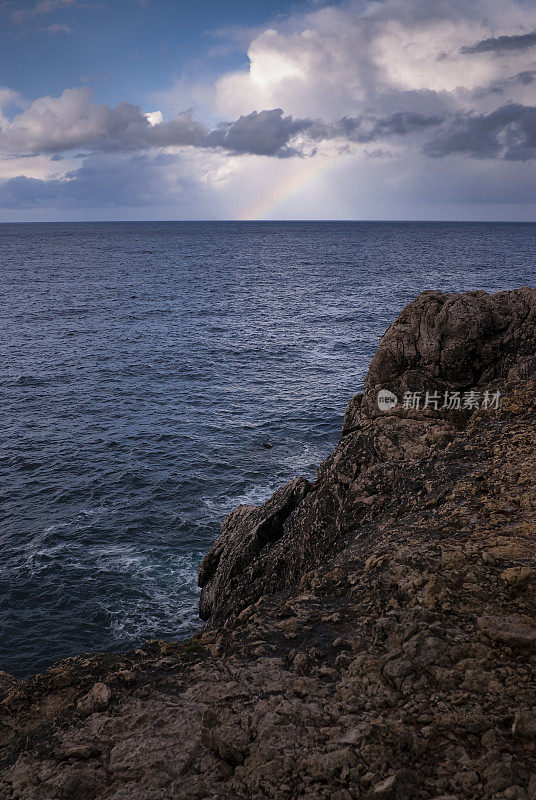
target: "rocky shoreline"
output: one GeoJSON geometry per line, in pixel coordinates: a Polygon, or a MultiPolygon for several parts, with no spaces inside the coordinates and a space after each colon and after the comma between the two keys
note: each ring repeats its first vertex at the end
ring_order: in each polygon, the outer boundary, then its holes
{"type": "Polygon", "coordinates": [[[536,291],[526,288],[497,294],[425,292],[409,305],[384,335],[369,370],[363,392],[348,404],[341,440],[321,467],[314,484],[297,477],[260,507],[241,506],[226,518],[219,537],[200,566],[202,631],[185,643],[149,642],[130,654],[76,656],[21,682],[0,673],[0,798],[28,800],[113,800],[292,799],[536,800],[536,291]],[[381,411],[376,402],[379,389],[390,390],[400,401],[391,411],[381,411]]]}

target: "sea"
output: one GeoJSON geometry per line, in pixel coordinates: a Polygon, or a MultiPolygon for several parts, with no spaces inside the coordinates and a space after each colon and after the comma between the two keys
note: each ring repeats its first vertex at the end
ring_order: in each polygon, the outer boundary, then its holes
{"type": "Polygon", "coordinates": [[[408,302],[424,289],[497,291],[536,284],[536,224],[458,223],[257,222],[135,223],[1,224],[0,233],[0,669],[20,677],[38,672],[60,659],[83,652],[122,652],[150,639],[183,639],[199,628],[197,566],[217,535],[223,518],[239,504],[259,504],[297,474],[314,480],[317,467],[338,441],[346,402],[362,388],[367,367],[385,330],[408,302]]]}

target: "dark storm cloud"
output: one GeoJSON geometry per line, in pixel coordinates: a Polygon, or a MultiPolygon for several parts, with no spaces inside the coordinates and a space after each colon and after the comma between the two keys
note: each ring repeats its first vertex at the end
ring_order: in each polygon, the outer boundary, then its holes
{"type": "Polygon", "coordinates": [[[528,70],[521,72],[516,75],[513,80],[517,80],[521,84],[527,85],[534,82],[536,78],[536,70],[528,70]]]}
{"type": "Polygon", "coordinates": [[[223,123],[207,134],[202,143],[206,147],[220,147],[231,152],[242,154],[251,154],[282,157],[298,154],[294,148],[289,147],[290,140],[297,135],[306,132],[314,126],[314,122],[309,119],[295,119],[291,116],[284,116],[282,109],[272,109],[248,114],[231,123],[223,123]]]}
{"type": "Polygon", "coordinates": [[[300,135],[311,142],[333,139],[343,139],[350,143],[367,143],[394,136],[406,136],[439,124],[443,117],[407,112],[400,112],[383,118],[375,116],[345,117],[333,123],[327,123],[307,117],[299,118],[284,114],[280,108],[252,112],[231,122],[222,123],[212,130],[194,119],[191,112],[182,112],[169,121],[151,124],[139,106],[123,102],[114,107],[92,104],[89,89],[70,89],[57,98],[41,98],[0,130],[0,148],[6,153],[59,153],[85,147],[94,152],[125,152],[171,146],[190,146],[200,148],[221,149],[234,154],[250,154],[283,158],[302,153],[295,141],[300,135]]]}
{"type": "Polygon", "coordinates": [[[58,192],[57,192],[59,181],[52,180],[46,181],[38,179],[29,178],[24,176],[20,176],[4,181],[0,182],[0,208],[33,208],[37,206],[47,206],[54,203],[58,198],[58,192]]]}
{"type": "Polygon", "coordinates": [[[384,118],[376,118],[369,116],[364,116],[356,118],[348,117],[343,118],[331,128],[333,136],[340,136],[352,142],[361,143],[369,143],[380,139],[389,138],[393,136],[404,136],[414,133],[419,133],[431,127],[438,126],[443,121],[444,117],[435,115],[426,115],[409,112],[399,112],[384,118]]]}
{"type": "MultiPolygon", "coordinates": [[[[536,108],[512,103],[487,114],[466,113],[428,114],[405,111],[382,117],[375,115],[346,116],[333,122],[285,115],[280,108],[252,112],[231,122],[223,123],[212,129],[195,120],[190,112],[182,112],[171,120],[151,124],[139,106],[120,102],[115,108],[91,103],[88,89],[71,89],[58,98],[41,98],[0,130],[0,147],[8,156],[44,153],[57,155],[84,147],[90,152],[125,154],[167,147],[191,147],[224,151],[231,154],[248,154],[280,158],[309,154],[318,142],[333,140],[342,145],[368,144],[405,136],[417,144],[423,134],[434,128],[438,130],[424,148],[426,154],[438,157],[454,153],[465,153],[470,156],[514,160],[533,159],[536,145],[536,108]]],[[[521,80],[529,83],[534,76],[528,71],[521,80]]]]}
{"type": "Polygon", "coordinates": [[[311,127],[313,122],[307,119],[296,119],[284,115],[281,109],[255,111],[232,122],[221,124],[213,130],[193,118],[191,111],[182,112],[172,119],[151,125],[140,107],[123,101],[113,108],[91,103],[91,92],[87,89],[68,89],[58,98],[41,98],[0,130],[0,149],[6,153],[56,153],[85,147],[92,151],[123,152],[173,146],[192,146],[200,148],[220,148],[232,153],[244,153],[283,157],[295,153],[288,145],[293,137],[311,127]]]}
{"type": "Polygon", "coordinates": [[[369,143],[377,140],[394,136],[403,136],[421,131],[441,123],[442,117],[405,112],[397,113],[385,118],[377,118],[367,115],[359,117],[345,117],[333,123],[327,123],[309,118],[294,118],[290,116],[284,116],[281,108],[252,113],[239,118],[236,122],[223,124],[206,136],[202,146],[217,146],[236,153],[251,153],[262,155],[284,157],[301,154],[299,148],[290,146],[290,142],[300,134],[308,140],[316,142],[334,139],[340,139],[355,143],[369,143]]]}
{"type": "MultiPolygon", "coordinates": [[[[219,216],[222,210],[212,196],[194,180],[192,174],[185,175],[180,156],[171,154],[101,154],[89,157],[81,167],[63,179],[40,180],[20,176],[0,183],[0,208],[27,212],[32,209],[108,209],[113,214],[115,209],[156,207],[173,208],[173,214],[190,218],[199,214],[219,216]]],[[[492,171],[480,160],[437,161],[432,171],[427,160],[414,162],[402,183],[388,181],[393,167],[389,162],[379,165],[380,172],[370,172],[370,197],[377,197],[408,206],[417,201],[426,203],[449,202],[456,204],[531,204],[535,202],[534,174],[520,162],[497,160],[492,171]]]]}
{"type": "Polygon", "coordinates": [[[536,107],[517,104],[508,104],[488,114],[457,114],[425,147],[425,151],[428,155],[439,157],[460,153],[479,158],[491,158],[518,161],[527,161],[536,158],[536,107]]]}
{"type": "Polygon", "coordinates": [[[0,128],[0,149],[7,152],[54,153],[83,147],[110,152],[137,150],[155,146],[182,145],[198,145],[206,134],[205,126],[193,119],[191,113],[184,112],[167,122],[151,126],[139,106],[123,102],[112,108],[91,103],[89,89],[72,89],[66,91],[58,98],[43,98],[35,102],[9,125],[0,128]]]}
{"type": "Polygon", "coordinates": [[[502,81],[497,81],[490,85],[489,91],[495,93],[499,93],[502,91],[508,90],[517,85],[527,85],[534,82],[536,75],[536,70],[525,70],[511,77],[507,78],[502,81]]]}
{"type": "Polygon", "coordinates": [[[469,101],[477,102],[492,95],[498,95],[514,91],[519,87],[526,86],[535,82],[536,78],[536,70],[525,70],[514,75],[503,79],[494,81],[487,85],[478,87],[465,94],[469,101]]]}
{"type": "Polygon", "coordinates": [[[491,37],[480,41],[472,45],[461,47],[460,54],[464,55],[484,53],[495,53],[500,54],[508,52],[525,50],[525,49],[536,46],[536,30],[530,33],[518,35],[501,35],[497,37],[491,37]]]}

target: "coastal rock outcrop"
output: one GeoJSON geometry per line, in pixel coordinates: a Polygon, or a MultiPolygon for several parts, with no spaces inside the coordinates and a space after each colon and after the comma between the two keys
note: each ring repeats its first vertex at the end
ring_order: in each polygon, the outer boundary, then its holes
{"type": "Polygon", "coordinates": [[[380,800],[536,800],[536,290],[523,289],[491,295],[426,292],[409,305],[383,337],[361,393],[348,403],[341,441],[320,468],[315,483],[296,478],[260,507],[240,507],[224,521],[221,534],[199,568],[205,627],[187,642],[152,641],[127,654],[77,656],[21,682],[0,675],[0,800],[380,800]],[[389,389],[399,402],[384,412],[376,403],[379,389],[389,389]],[[441,398],[425,406],[426,391],[441,398]]]}
{"type": "Polygon", "coordinates": [[[409,304],[386,332],[371,363],[365,382],[365,397],[361,411],[372,417],[381,414],[376,404],[376,393],[381,388],[387,388],[401,396],[405,391],[448,390],[467,390],[489,386],[492,381],[523,375],[527,377],[536,374],[536,360],[534,356],[534,339],[536,331],[536,306],[533,289],[526,288],[489,295],[482,290],[463,294],[434,291],[423,292],[415,301],[409,304]]]}
{"type": "Polygon", "coordinates": [[[297,478],[280,489],[261,507],[249,506],[240,506],[225,518],[220,536],[199,567],[199,585],[205,587],[200,600],[200,615],[204,620],[217,612],[216,603],[219,607],[234,603],[234,598],[237,588],[243,583],[242,576],[257,560],[263,549],[277,541],[283,534],[283,526],[306,495],[310,488],[309,482],[301,478],[297,478]]]}
{"type": "Polygon", "coordinates": [[[400,461],[407,463],[428,458],[454,436],[455,430],[466,425],[486,391],[490,406],[493,392],[499,392],[509,378],[536,376],[536,291],[526,288],[492,295],[482,291],[463,294],[427,291],[406,307],[382,338],[365,379],[364,394],[355,395],[346,409],[341,442],[319,470],[317,481],[295,493],[296,479],[259,508],[241,507],[225,519],[220,536],[199,567],[199,585],[203,588],[200,605],[201,617],[222,624],[261,596],[290,585],[326,555],[337,542],[370,516],[371,510],[390,501],[400,506],[394,474],[400,461]],[[379,390],[388,388],[400,401],[406,393],[418,397],[419,406],[399,403],[386,414],[376,404],[379,390]],[[284,504],[288,493],[293,514],[279,511],[276,535],[259,537],[256,532],[260,520],[270,520],[278,503],[284,504]],[[463,392],[473,392],[473,402],[464,407],[463,392]],[[429,405],[424,407],[428,391],[429,405]]]}

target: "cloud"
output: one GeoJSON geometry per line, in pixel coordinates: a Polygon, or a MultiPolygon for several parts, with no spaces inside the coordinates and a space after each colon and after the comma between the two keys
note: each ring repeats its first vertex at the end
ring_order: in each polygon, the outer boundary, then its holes
{"type": "Polygon", "coordinates": [[[458,153],[463,153],[474,157],[524,161],[533,160],[536,156],[536,107],[510,104],[501,107],[486,115],[481,114],[459,115],[447,125],[446,129],[433,138],[425,147],[425,152],[431,156],[440,157],[458,153]]]}
{"type": "Polygon", "coordinates": [[[13,109],[18,109],[23,108],[26,104],[21,95],[17,92],[6,87],[0,86],[0,136],[2,130],[5,126],[9,125],[9,121],[7,117],[9,111],[13,109]]]}
{"type": "Polygon", "coordinates": [[[256,34],[248,46],[249,68],[227,73],[216,84],[216,100],[222,114],[237,116],[248,113],[253,108],[283,108],[286,114],[303,117],[339,118],[346,115],[357,116],[372,109],[381,116],[403,110],[430,114],[428,104],[434,94],[435,113],[450,110],[460,90],[470,91],[510,76],[508,63],[488,51],[469,59],[459,51],[470,42],[484,40],[490,29],[504,29],[505,20],[514,28],[534,28],[534,13],[525,3],[508,0],[474,0],[470,4],[452,0],[425,4],[416,0],[384,0],[380,2],[350,2],[343,5],[324,7],[293,16],[256,34]]]}
{"type": "Polygon", "coordinates": [[[160,109],[152,112],[148,112],[144,114],[145,117],[151,126],[163,123],[163,115],[160,109]]]}
{"type": "Polygon", "coordinates": [[[532,84],[536,78],[536,70],[527,70],[517,74],[517,75],[512,78],[512,80],[517,81],[524,85],[532,84]]]}
{"type": "Polygon", "coordinates": [[[208,146],[220,147],[235,153],[247,153],[260,155],[284,157],[297,154],[297,150],[288,146],[291,139],[301,133],[305,132],[314,126],[314,121],[306,119],[294,119],[290,116],[284,116],[282,109],[272,109],[248,114],[231,123],[223,123],[205,136],[204,143],[208,146]]]}
{"type": "Polygon", "coordinates": [[[21,8],[10,11],[10,17],[13,22],[17,24],[23,23],[40,16],[59,10],[71,7],[76,4],[79,0],[42,0],[30,8],[26,9],[21,8]]]}
{"type": "Polygon", "coordinates": [[[44,28],[45,32],[55,35],[63,33],[70,35],[72,32],[71,28],[67,24],[54,23],[44,28]]]}
{"type": "MultiPolygon", "coordinates": [[[[410,0],[402,6],[398,0],[385,0],[381,3],[350,1],[347,5],[322,7],[295,14],[265,30],[254,32],[248,49],[249,69],[227,74],[217,82],[215,97],[221,112],[208,115],[225,121],[207,126],[189,109],[164,120],[160,111],[143,112],[139,105],[123,102],[114,107],[93,103],[88,88],[67,89],[60,97],[41,97],[0,129],[0,149],[7,152],[52,153],[84,148],[91,152],[121,152],[171,147],[219,148],[229,153],[285,158],[312,153],[319,143],[337,140],[341,146],[377,142],[381,148],[390,138],[405,138],[409,148],[415,146],[428,129],[441,129],[434,141],[448,141],[466,118],[492,114],[496,96],[507,91],[509,102],[526,106],[534,71],[529,63],[516,63],[516,69],[481,45],[491,41],[482,34],[506,19],[518,29],[529,24],[530,10],[516,0],[477,0],[469,6],[458,0],[446,0],[433,4],[410,0]],[[472,46],[476,57],[468,59],[459,52],[472,46]],[[477,45],[467,45],[468,40],[477,40],[477,45]]],[[[34,16],[74,4],[77,0],[43,0],[26,12],[34,16]]],[[[496,42],[519,40],[520,36],[507,34],[492,39],[496,42]]],[[[488,142],[483,152],[502,154],[488,142]]]]}
{"type": "MultiPolygon", "coordinates": [[[[393,204],[411,199],[413,209],[428,209],[427,202],[440,203],[441,184],[449,187],[449,203],[456,200],[480,208],[499,201],[477,188],[471,194],[466,187],[473,178],[502,195],[513,202],[531,203],[527,187],[534,181],[535,135],[534,85],[536,70],[529,38],[535,36],[533,6],[524,0],[443,0],[432,4],[417,0],[348,0],[331,6],[309,3],[285,17],[273,18],[267,27],[247,32],[247,67],[214,78],[214,54],[196,60],[172,89],[154,94],[148,107],[122,101],[114,107],[94,102],[89,88],[70,88],[57,97],[43,97],[25,104],[6,94],[0,125],[1,202],[17,208],[134,208],[177,208],[176,216],[210,216],[206,208],[225,217],[240,213],[246,194],[252,206],[258,194],[278,196],[278,182],[300,183],[302,174],[309,189],[295,203],[285,206],[289,215],[363,216],[397,216],[393,204]],[[514,183],[522,176],[524,192],[519,194],[514,183]],[[308,182],[318,169],[321,178],[308,182]],[[189,208],[187,193],[196,201],[189,208]]],[[[74,4],[75,0],[37,0],[20,18],[38,25],[54,21],[42,16],[74,4]]],[[[244,42],[231,30],[232,48],[244,42]]],[[[59,24],[49,26],[49,32],[66,33],[59,24]]]]}
{"type": "Polygon", "coordinates": [[[486,53],[495,53],[500,54],[515,51],[525,50],[532,47],[536,46],[536,30],[528,34],[514,35],[501,35],[497,37],[492,37],[484,39],[472,45],[462,47],[460,53],[464,55],[486,53]]]}
{"type": "Polygon", "coordinates": [[[352,142],[367,143],[396,136],[405,136],[409,134],[422,132],[431,127],[436,127],[443,122],[445,116],[419,114],[410,112],[398,112],[385,118],[376,118],[369,116],[364,116],[360,118],[354,118],[346,117],[332,127],[333,133],[352,142]]]}
{"type": "Polygon", "coordinates": [[[90,150],[117,152],[162,147],[192,146],[204,148],[222,148],[230,152],[266,155],[283,155],[292,137],[312,126],[311,120],[296,120],[283,114],[282,109],[276,109],[250,113],[233,122],[222,123],[213,130],[193,118],[192,111],[182,112],[165,122],[160,111],[144,113],[139,106],[128,103],[120,103],[114,108],[91,102],[91,89],[85,87],[66,90],[58,97],[42,97],[0,129],[0,148],[5,152],[59,152],[86,147],[90,150]]]}
{"type": "Polygon", "coordinates": [[[288,197],[270,213],[274,218],[409,219],[535,218],[534,175],[521,162],[499,161],[491,171],[488,162],[455,155],[435,162],[432,170],[428,157],[408,158],[404,155],[363,160],[357,153],[331,159],[319,156],[308,159],[283,159],[271,161],[261,157],[226,156],[205,150],[185,154],[101,154],[88,158],[81,169],[68,172],[64,178],[0,181],[0,209],[5,220],[9,209],[20,219],[74,218],[185,219],[243,218],[265,202],[264,198],[279,197],[282,186],[305,184],[307,188],[288,197]]]}
{"type": "Polygon", "coordinates": [[[9,152],[58,152],[83,147],[107,151],[119,151],[153,146],[188,145],[197,143],[205,133],[205,127],[193,120],[191,113],[186,112],[163,124],[151,125],[139,106],[122,102],[114,108],[91,102],[91,91],[88,87],[65,90],[60,97],[43,97],[36,100],[24,111],[0,129],[0,149],[9,152]]]}
{"type": "Polygon", "coordinates": [[[19,93],[8,88],[9,87],[0,86],[0,109],[1,109],[10,105],[21,108],[26,104],[22,97],[19,93]]]}
{"type": "Polygon", "coordinates": [[[474,101],[480,100],[491,94],[498,95],[508,91],[511,96],[515,94],[524,94],[524,89],[536,80],[536,69],[531,70],[525,70],[503,80],[495,81],[487,86],[474,90],[471,96],[474,101]]]}
{"type": "Polygon", "coordinates": [[[41,179],[19,176],[0,182],[0,208],[22,209],[37,208],[62,209],[99,208],[103,209],[130,208],[153,206],[174,205],[179,213],[183,213],[202,199],[205,205],[211,202],[193,174],[192,164],[176,155],[160,153],[151,155],[143,154],[102,154],[87,158],[79,169],[67,172],[63,177],[41,179]]]}
{"type": "Polygon", "coordinates": [[[338,139],[343,142],[366,143],[395,136],[403,136],[422,131],[441,122],[443,117],[407,112],[399,112],[382,119],[369,114],[358,118],[345,117],[330,124],[310,118],[298,118],[284,114],[280,108],[249,112],[234,121],[221,123],[212,129],[194,119],[191,111],[182,112],[165,122],[160,111],[144,113],[139,106],[121,102],[114,108],[91,102],[91,90],[85,87],[65,90],[60,97],[41,97],[0,129],[0,150],[11,153],[57,153],[85,147],[91,151],[121,152],[154,148],[176,147],[219,148],[231,153],[283,157],[301,154],[306,143],[338,139]]]}
{"type": "Polygon", "coordinates": [[[281,108],[254,111],[231,122],[221,123],[212,129],[194,119],[191,111],[182,112],[166,122],[158,111],[144,113],[140,106],[121,102],[114,108],[91,102],[91,91],[86,87],[66,90],[61,96],[40,98],[0,129],[0,148],[6,153],[59,153],[85,148],[90,152],[127,152],[163,148],[192,147],[200,149],[219,149],[234,154],[284,158],[313,154],[318,143],[336,141],[341,147],[404,139],[418,145],[425,133],[432,129],[438,129],[432,139],[424,145],[424,153],[435,157],[462,152],[473,157],[500,158],[510,160],[529,160],[534,158],[536,114],[535,107],[512,103],[486,114],[460,111],[441,115],[410,112],[398,112],[384,117],[369,113],[354,117],[346,116],[331,122],[310,118],[285,115],[281,108]]]}

